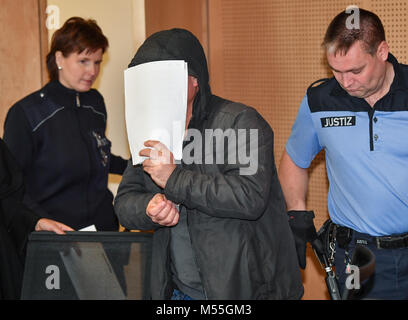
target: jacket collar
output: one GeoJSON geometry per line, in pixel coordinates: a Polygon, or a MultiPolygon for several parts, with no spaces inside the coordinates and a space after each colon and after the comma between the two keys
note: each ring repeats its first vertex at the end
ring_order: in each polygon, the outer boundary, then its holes
{"type": "Polygon", "coordinates": [[[56,81],[52,81],[47,84],[45,88],[45,94],[47,94],[52,100],[54,102],[65,107],[77,106],[76,105],[77,94],[79,97],[81,93],[80,93],[73,89],[70,89],[64,86],[57,80],[56,81]]]}

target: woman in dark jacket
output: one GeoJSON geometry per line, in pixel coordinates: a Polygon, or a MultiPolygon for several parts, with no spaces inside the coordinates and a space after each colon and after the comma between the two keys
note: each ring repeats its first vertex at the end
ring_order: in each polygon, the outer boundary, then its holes
{"type": "Polygon", "coordinates": [[[99,73],[102,57],[108,45],[108,41],[95,21],[75,17],[69,19],[62,27],[54,33],[51,44],[51,49],[47,57],[47,65],[50,78],[50,82],[40,90],[31,94],[18,102],[9,110],[5,123],[4,140],[22,168],[27,189],[24,202],[40,216],[58,220],[77,230],[94,224],[98,230],[113,231],[118,230],[118,222],[113,210],[113,196],[107,187],[109,173],[122,174],[127,161],[110,153],[111,143],[105,136],[107,115],[103,98],[97,90],[91,88],[99,73]]]}
{"type": "Polygon", "coordinates": [[[184,60],[188,63],[187,136],[181,164],[164,163],[153,155],[163,153],[164,158],[171,159],[168,149],[156,142],[149,142],[145,144],[160,152],[154,152],[144,149],[141,154],[149,157],[142,165],[128,166],[124,174],[115,202],[115,209],[123,225],[130,229],[154,230],[151,277],[151,290],[153,299],[254,299],[299,299],[304,293],[294,243],[276,170],[273,152],[273,132],[268,124],[255,109],[212,95],[209,85],[209,77],[204,52],[198,40],[187,30],[173,29],[159,32],[149,37],[139,49],[129,67],[153,61],[168,60],[184,60]],[[224,144],[224,136],[220,145],[209,143],[207,133],[219,130],[233,134],[241,132],[256,132],[258,140],[255,146],[249,138],[243,145],[238,144],[238,152],[255,151],[252,164],[241,160],[242,153],[231,161],[227,152],[236,149],[232,139],[224,144]],[[218,163],[217,150],[222,159],[229,160],[225,163],[218,163]],[[191,161],[191,150],[200,156],[191,161]],[[195,148],[187,148],[192,142],[195,148]],[[212,148],[203,150],[204,145],[212,148]]]}

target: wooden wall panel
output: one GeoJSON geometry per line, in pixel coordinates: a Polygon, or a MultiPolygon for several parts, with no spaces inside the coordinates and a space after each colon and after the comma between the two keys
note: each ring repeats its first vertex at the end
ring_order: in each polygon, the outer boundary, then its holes
{"type": "Polygon", "coordinates": [[[208,52],[208,41],[207,10],[207,0],[145,0],[146,37],[158,31],[174,28],[183,28],[192,32],[200,41],[207,54],[208,52]]]}
{"type": "Polygon", "coordinates": [[[46,29],[41,27],[40,22],[40,7],[45,8],[46,0],[0,0],[0,4],[1,8],[0,13],[0,136],[2,136],[4,120],[8,110],[11,105],[28,94],[40,88],[46,78],[44,75],[44,66],[42,63],[43,55],[45,50],[44,43],[46,29]]]}

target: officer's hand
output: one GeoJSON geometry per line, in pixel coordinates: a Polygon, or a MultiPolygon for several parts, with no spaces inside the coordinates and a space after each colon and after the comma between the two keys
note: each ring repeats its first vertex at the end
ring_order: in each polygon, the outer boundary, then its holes
{"type": "Polygon", "coordinates": [[[158,193],[152,198],[148,204],[146,209],[146,213],[152,220],[154,222],[164,226],[173,226],[177,224],[179,219],[179,212],[175,204],[171,201],[166,199],[165,195],[158,193]]]}
{"type": "Polygon", "coordinates": [[[306,263],[306,246],[307,242],[313,241],[317,236],[316,230],[313,222],[314,216],[314,211],[302,211],[292,210],[288,212],[289,220],[289,224],[293,233],[295,242],[299,265],[303,269],[305,269],[306,263]]]}

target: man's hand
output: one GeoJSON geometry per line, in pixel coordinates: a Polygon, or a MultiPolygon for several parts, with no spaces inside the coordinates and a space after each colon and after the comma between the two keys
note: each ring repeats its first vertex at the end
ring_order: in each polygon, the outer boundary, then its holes
{"type": "Polygon", "coordinates": [[[142,164],[145,172],[146,172],[150,175],[152,179],[159,187],[164,188],[170,176],[176,167],[173,155],[168,149],[165,145],[158,141],[148,140],[144,144],[147,148],[140,151],[138,155],[148,157],[148,159],[144,160],[142,164]]]}
{"type": "Polygon", "coordinates": [[[39,220],[38,221],[35,227],[35,231],[50,231],[54,232],[58,234],[65,234],[66,231],[74,231],[73,229],[64,224],[50,219],[43,218],[39,220]]]}
{"type": "Polygon", "coordinates": [[[152,198],[148,204],[146,209],[146,213],[152,220],[154,222],[164,226],[173,226],[177,224],[179,219],[179,212],[175,204],[171,201],[166,199],[164,195],[158,193],[152,198]]]}

